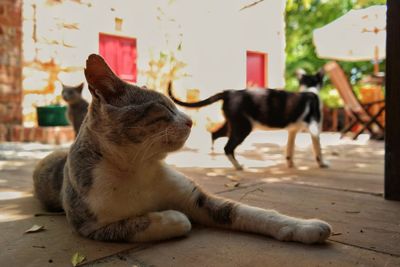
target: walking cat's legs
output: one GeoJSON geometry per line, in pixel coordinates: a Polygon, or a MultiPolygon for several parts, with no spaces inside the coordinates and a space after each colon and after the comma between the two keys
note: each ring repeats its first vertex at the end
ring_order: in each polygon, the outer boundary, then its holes
{"type": "Polygon", "coordinates": [[[214,226],[255,233],[266,235],[282,241],[296,241],[308,244],[323,242],[328,238],[331,232],[331,228],[329,224],[323,221],[315,219],[304,219],[296,218],[284,215],[272,210],[267,210],[235,202],[229,200],[206,194],[197,186],[192,191],[189,201],[181,202],[185,213],[195,222],[209,226],[214,226]]]}
{"type": "Polygon", "coordinates": [[[313,147],[314,155],[317,162],[320,168],[325,168],[329,167],[329,164],[325,161],[324,161],[321,148],[320,141],[320,130],[318,124],[315,122],[311,122],[309,126],[309,131],[311,136],[313,147]]]}
{"type": "Polygon", "coordinates": [[[297,129],[291,129],[289,130],[288,131],[288,139],[286,149],[286,156],[287,166],[290,168],[294,167],[293,159],[294,155],[295,139],[296,139],[297,129]]]}
{"type": "Polygon", "coordinates": [[[243,168],[236,159],[234,153],[234,151],[238,145],[240,145],[244,140],[251,132],[252,128],[251,122],[249,121],[245,118],[235,118],[235,122],[230,121],[231,130],[230,132],[228,141],[224,148],[225,153],[228,158],[233,165],[237,170],[242,170],[243,168]]]}
{"type": "Polygon", "coordinates": [[[228,122],[224,122],[223,126],[218,129],[214,132],[211,133],[212,145],[212,151],[214,148],[214,144],[215,140],[221,137],[229,136],[228,135],[229,129],[228,122]]]}
{"type": "Polygon", "coordinates": [[[107,225],[98,228],[94,225],[89,227],[83,228],[82,234],[94,240],[109,241],[117,241],[140,242],[162,240],[185,235],[191,230],[191,224],[188,218],[181,212],[173,210],[167,210],[165,211],[149,213],[145,216],[130,218],[111,223],[107,225]]]}

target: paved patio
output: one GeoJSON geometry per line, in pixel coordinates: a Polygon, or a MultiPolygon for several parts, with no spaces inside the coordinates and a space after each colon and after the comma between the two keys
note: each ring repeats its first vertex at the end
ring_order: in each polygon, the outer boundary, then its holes
{"type": "Polygon", "coordinates": [[[320,169],[316,167],[311,150],[309,135],[300,134],[296,141],[295,169],[286,169],[283,152],[286,138],[286,132],[254,132],[238,149],[238,160],[247,167],[244,171],[234,171],[223,154],[224,139],[218,140],[214,153],[210,152],[209,135],[195,128],[187,146],[181,151],[171,155],[166,161],[192,178],[208,190],[220,195],[264,208],[272,208],[291,215],[305,217],[318,217],[331,223],[335,232],[326,244],[310,246],[294,243],[282,243],[269,238],[255,235],[196,226],[188,237],[165,242],[137,244],[104,243],[84,239],[73,233],[67,224],[64,216],[33,216],[42,212],[38,202],[32,195],[31,175],[35,162],[54,149],[54,146],[33,144],[0,144],[0,261],[2,266],[71,266],[71,256],[78,252],[86,257],[84,266],[278,266],[400,266],[400,203],[383,200],[383,174],[384,142],[368,141],[368,136],[362,136],[356,141],[345,139],[340,140],[337,133],[324,133],[322,137],[323,153],[332,165],[329,169],[320,169]],[[45,230],[37,233],[23,234],[34,224],[43,225],[45,230]]]}

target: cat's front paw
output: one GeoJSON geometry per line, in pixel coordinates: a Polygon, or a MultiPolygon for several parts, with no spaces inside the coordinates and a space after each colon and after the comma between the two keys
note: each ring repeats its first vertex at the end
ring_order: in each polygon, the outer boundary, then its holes
{"type": "Polygon", "coordinates": [[[332,230],[331,231],[331,226],[327,223],[323,221],[316,219],[311,219],[307,220],[300,220],[292,223],[292,224],[285,226],[280,229],[276,239],[283,241],[295,241],[307,244],[320,243],[324,242],[330,235],[332,230]]]}
{"type": "Polygon", "coordinates": [[[191,224],[189,220],[186,215],[178,211],[174,210],[169,210],[158,213],[158,216],[155,216],[156,220],[159,220],[159,223],[163,226],[161,227],[169,228],[169,230],[173,232],[177,235],[184,235],[188,233],[191,229],[191,224]]]}
{"type": "Polygon", "coordinates": [[[291,160],[287,160],[287,167],[290,168],[294,168],[295,166],[293,161],[291,160]]]}
{"type": "Polygon", "coordinates": [[[235,168],[237,171],[241,171],[244,170],[244,165],[237,165],[239,166],[235,166],[235,168]]]}
{"type": "Polygon", "coordinates": [[[328,162],[324,160],[320,162],[319,163],[319,167],[322,168],[329,168],[330,166],[329,162],[328,162]]]}

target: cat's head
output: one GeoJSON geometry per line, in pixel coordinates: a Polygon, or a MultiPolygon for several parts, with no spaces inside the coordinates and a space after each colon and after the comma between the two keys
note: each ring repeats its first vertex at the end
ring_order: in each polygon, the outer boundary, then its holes
{"type": "Polygon", "coordinates": [[[298,79],[300,88],[300,91],[305,91],[314,89],[318,91],[322,88],[323,84],[324,70],[322,69],[317,72],[318,73],[311,74],[307,74],[303,69],[299,69],[296,71],[296,75],[298,79]]]}
{"type": "Polygon", "coordinates": [[[140,155],[145,158],[154,157],[162,158],[169,152],[174,151],[182,147],[189,135],[192,124],[191,119],[186,115],[178,110],[171,100],[162,94],[144,87],[140,87],[127,83],[116,76],[106,63],[103,58],[98,55],[93,54],[88,57],[86,62],[85,75],[89,86],[89,90],[93,96],[88,118],[86,123],[88,128],[104,141],[125,150],[140,151],[146,155],[140,155]]]}
{"type": "Polygon", "coordinates": [[[62,97],[67,103],[71,104],[75,103],[81,99],[82,97],[82,92],[84,84],[85,83],[82,83],[76,86],[70,86],[63,84],[62,85],[62,94],[61,92],[62,97]]]}

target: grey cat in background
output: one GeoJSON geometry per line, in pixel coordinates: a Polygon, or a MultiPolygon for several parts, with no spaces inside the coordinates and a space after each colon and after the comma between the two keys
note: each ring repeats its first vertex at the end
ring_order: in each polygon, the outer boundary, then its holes
{"type": "Polygon", "coordinates": [[[157,92],[126,83],[116,76],[99,55],[90,55],[86,63],[85,74],[93,99],[79,133],[69,152],[54,152],[42,160],[36,168],[33,175],[35,194],[48,210],[64,210],[69,223],[76,232],[83,236],[94,240],[131,242],[161,240],[187,235],[191,228],[192,222],[215,227],[251,232],[273,237],[283,241],[296,241],[309,244],[323,242],[330,236],[331,228],[329,224],[317,219],[301,219],[283,215],[274,210],[267,210],[247,205],[207,193],[193,181],[165,164],[163,160],[168,153],[180,149],[184,144],[190,133],[192,122],[188,116],[178,110],[169,98],[157,92]]]}
{"type": "Polygon", "coordinates": [[[74,128],[75,136],[77,136],[82,123],[87,113],[89,104],[82,96],[82,92],[84,84],[84,82],[76,86],[69,86],[62,83],[62,98],[68,103],[67,114],[68,119],[74,128]]]}

